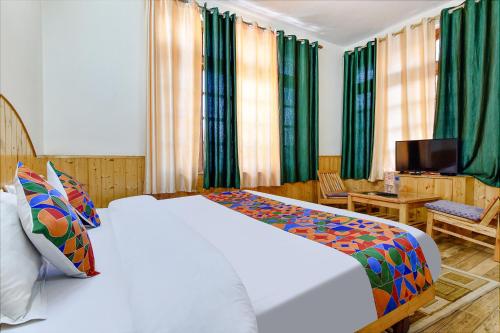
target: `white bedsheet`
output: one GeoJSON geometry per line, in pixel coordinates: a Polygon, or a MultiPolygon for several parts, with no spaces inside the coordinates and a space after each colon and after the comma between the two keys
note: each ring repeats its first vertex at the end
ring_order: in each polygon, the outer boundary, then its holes
{"type": "Polygon", "coordinates": [[[96,259],[96,268],[102,274],[88,279],[67,278],[54,269],[46,284],[48,299],[47,320],[31,322],[24,325],[1,328],[14,333],[90,333],[147,333],[151,332],[186,333],[196,332],[249,333],[257,333],[256,318],[244,286],[234,270],[216,248],[176,217],[167,212],[149,208],[155,206],[156,200],[148,196],[140,196],[112,202],[109,209],[100,210],[102,223],[100,227],[89,231],[96,259]]]}
{"type": "Polygon", "coordinates": [[[134,328],[129,301],[127,297],[127,290],[122,278],[125,273],[116,259],[117,251],[108,209],[100,209],[99,213],[103,222],[100,228],[87,230],[91,239],[96,259],[96,269],[103,272],[95,277],[85,279],[69,278],[51,265],[45,286],[47,294],[47,320],[34,321],[18,326],[5,326],[0,330],[15,333],[54,333],[73,332],[77,333],[100,332],[112,332],[127,333],[138,332],[134,328]]]}
{"type": "MultiPolygon", "coordinates": [[[[101,210],[102,226],[89,232],[94,248],[97,270],[103,272],[98,276],[88,279],[70,279],[54,271],[47,282],[48,304],[48,319],[15,327],[1,327],[7,331],[17,333],[80,333],[177,332],[181,333],[214,332],[256,332],[256,324],[260,333],[327,332],[352,332],[377,319],[370,285],[364,270],[358,262],[349,256],[315,242],[293,235],[224,207],[200,196],[157,201],[147,195],[119,200],[111,203],[109,209],[101,210]]],[[[440,275],[440,256],[436,245],[426,234],[414,228],[378,218],[368,218],[397,226],[411,232],[421,244],[434,280],[440,275]]],[[[257,192],[252,192],[288,203],[345,215],[366,218],[365,215],[257,192]]]]}
{"type": "MultiPolygon", "coordinates": [[[[255,220],[211,201],[201,196],[188,197],[158,201],[158,207],[154,208],[160,212],[166,209],[179,216],[208,240],[223,253],[233,266],[245,285],[256,314],[260,333],[293,332],[352,332],[377,319],[370,283],[362,266],[353,258],[323,245],[283,231],[277,228],[255,220]]],[[[252,191],[249,192],[279,200],[286,203],[355,217],[366,218],[397,226],[410,232],[421,244],[434,280],[440,275],[440,257],[438,249],[433,240],[420,230],[394,222],[357,213],[252,191]]]]}

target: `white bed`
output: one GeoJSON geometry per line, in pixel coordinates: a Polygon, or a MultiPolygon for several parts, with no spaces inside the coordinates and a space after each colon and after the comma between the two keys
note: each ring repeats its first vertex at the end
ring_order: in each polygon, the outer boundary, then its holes
{"type": "MultiPolygon", "coordinates": [[[[260,333],[281,332],[352,332],[377,319],[370,283],[362,266],[353,258],[316,242],[292,234],[253,219],[211,201],[201,196],[187,197],[158,201],[158,211],[166,209],[180,217],[220,250],[233,266],[246,287],[257,318],[260,333]]],[[[422,247],[434,280],[439,277],[441,260],[437,245],[427,234],[415,228],[375,217],[292,199],[253,191],[248,192],[274,199],[290,204],[350,216],[370,219],[399,227],[408,231],[417,238],[422,247]]]]}
{"type": "Polygon", "coordinates": [[[182,222],[176,221],[168,225],[158,216],[140,210],[147,210],[148,204],[157,202],[152,197],[142,196],[123,200],[123,204],[130,210],[121,209],[113,215],[113,209],[99,209],[102,223],[99,228],[89,230],[96,262],[96,269],[102,273],[89,279],[69,278],[52,268],[45,284],[47,296],[47,320],[29,322],[18,326],[2,326],[1,331],[17,333],[128,333],[169,332],[176,333],[199,332],[256,333],[257,329],[254,313],[243,285],[231,266],[220,253],[182,222]],[[137,212],[129,214],[133,209],[137,212]]]}
{"type": "MultiPolygon", "coordinates": [[[[230,332],[257,332],[265,333],[294,332],[352,332],[377,319],[370,283],[362,266],[354,258],[317,243],[280,230],[224,207],[201,196],[196,196],[157,201],[147,195],[113,201],[106,210],[101,210],[102,227],[89,231],[93,244],[99,276],[83,280],[52,276],[46,283],[48,298],[48,319],[13,328],[12,332],[32,333],[37,332],[230,332]],[[83,317],[82,324],[69,330],[70,321],[83,317]]],[[[424,233],[414,228],[374,217],[368,218],[400,227],[412,233],[421,245],[434,280],[440,275],[440,257],[436,244],[424,233]]],[[[291,204],[352,216],[368,217],[360,214],[291,199],[253,192],[291,204]]]]}

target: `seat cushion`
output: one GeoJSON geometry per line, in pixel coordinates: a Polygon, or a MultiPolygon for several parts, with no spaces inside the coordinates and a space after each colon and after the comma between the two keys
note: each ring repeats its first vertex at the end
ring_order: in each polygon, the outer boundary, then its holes
{"type": "Polygon", "coordinates": [[[337,198],[348,197],[348,193],[346,192],[332,192],[334,193],[329,193],[325,195],[329,198],[337,198]]]}
{"type": "Polygon", "coordinates": [[[425,204],[426,208],[456,216],[476,221],[480,221],[483,210],[482,208],[477,207],[463,204],[446,200],[440,200],[425,204]]]}

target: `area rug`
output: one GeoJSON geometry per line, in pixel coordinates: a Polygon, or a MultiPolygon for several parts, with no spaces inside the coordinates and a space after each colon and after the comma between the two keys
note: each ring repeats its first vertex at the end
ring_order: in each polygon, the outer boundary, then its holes
{"type": "Polygon", "coordinates": [[[475,300],[500,286],[499,282],[480,276],[472,274],[442,264],[442,272],[441,276],[436,283],[436,296],[435,300],[417,311],[414,315],[410,317],[410,333],[418,333],[442,319],[450,315],[454,312],[466,306],[475,300]]]}

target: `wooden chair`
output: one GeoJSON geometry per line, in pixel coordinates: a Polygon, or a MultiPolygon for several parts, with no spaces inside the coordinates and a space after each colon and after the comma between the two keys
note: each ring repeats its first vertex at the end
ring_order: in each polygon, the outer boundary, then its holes
{"type": "Polygon", "coordinates": [[[500,259],[500,223],[499,219],[500,203],[500,198],[496,197],[484,210],[480,216],[479,221],[458,216],[427,208],[428,209],[427,228],[427,232],[432,238],[434,230],[450,235],[490,248],[494,249],[494,260],[498,262],[500,259]],[[490,237],[495,239],[495,245],[483,241],[436,226],[436,222],[442,223],[482,235],[490,237]],[[490,225],[494,218],[496,218],[496,224],[490,225]]]}
{"type": "Polygon", "coordinates": [[[348,199],[347,195],[346,188],[338,174],[334,171],[317,171],[319,181],[318,188],[318,204],[335,205],[347,205],[348,199]]]}

